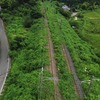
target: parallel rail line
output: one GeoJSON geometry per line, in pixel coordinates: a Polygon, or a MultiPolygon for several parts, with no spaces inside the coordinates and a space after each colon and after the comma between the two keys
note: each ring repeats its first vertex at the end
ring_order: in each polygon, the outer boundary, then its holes
{"type": "Polygon", "coordinates": [[[63,54],[64,52],[66,63],[67,61],[69,71],[72,73],[73,78],[74,82],[75,90],[79,98],[79,100],[84,100],[84,94],[81,86],[81,82],[78,77],[75,70],[74,65],[69,52],[67,47],[65,46],[67,45],[63,45],[63,54]]]}

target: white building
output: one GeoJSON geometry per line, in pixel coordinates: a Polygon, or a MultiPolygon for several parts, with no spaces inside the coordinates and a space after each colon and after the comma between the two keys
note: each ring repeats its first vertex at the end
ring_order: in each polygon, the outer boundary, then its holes
{"type": "Polygon", "coordinates": [[[61,7],[65,10],[70,10],[70,8],[66,5],[65,5],[61,7]]]}

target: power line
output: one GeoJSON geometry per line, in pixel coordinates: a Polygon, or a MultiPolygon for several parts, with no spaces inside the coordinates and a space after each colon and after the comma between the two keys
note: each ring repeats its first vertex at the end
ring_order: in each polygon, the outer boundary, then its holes
{"type": "Polygon", "coordinates": [[[95,76],[91,76],[91,79],[89,80],[81,81],[81,85],[82,83],[86,83],[90,82],[87,92],[86,96],[88,96],[90,92],[91,88],[93,84],[93,81],[100,81],[100,79],[96,78],[93,77],[95,76]]]}
{"type": "MultiPolygon", "coordinates": [[[[81,83],[86,83],[91,81],[91,80],[84,80],[86,81],[81,81],[81,83]]],[[[100,79],[92,79],[93,82],[94,81],[100,81],[100,79]]]]}
{"type": "Polygon", "coordinates": [[[91,87],[92,87],[93,79],[94,77],[92,75],[90,83],[87,94],[85,95],[88,96],[89,95],[91,87]]]}
{"type": "Polygon", "coordinates": [[[43,90],[45,87],[45,90],[49,92],[49,88],[46,88],[45,86],[46,83],[44,82],[47,81],[59,80],[55,77],[44,77],[44,69],[43,66],[39,75],[39,81],[40,79],[38,86],[38,100],[42,100],[43,98],[43,94],[44,90],[43,90]]]}

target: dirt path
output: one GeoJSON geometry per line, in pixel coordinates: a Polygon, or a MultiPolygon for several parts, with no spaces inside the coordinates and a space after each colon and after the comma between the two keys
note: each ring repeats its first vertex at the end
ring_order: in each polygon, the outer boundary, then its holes
{"type": "Polygon", "coordinates": [[[74,84],[75,92],[79,98],[79,100],[83,100],[84,98],[83,92],[82,88],[80,84],[80,80],[78,78],[75,70],[74,65],[71,58],[70,54],[66,46],[67,45],[63,45],[62,47],[62,51],[66,61],[68,65],[68,69],[70,73],[71,72],[73,76],[74,84]]]}
{"type": "Polygon", "coordinates": [[[56,63],[54,57],[54,51],[52,42],[50,34],[51,34],[48,28],[48,42],[49,46],[48,44],[49,49],[49,53],[50,63],[50,71],[54,79],[55,95],[55,100],[61,100],[61,95],[59,91],[58,84],[58,77],[57,72],[56,63]]]}
{"type": "Polygon", "coordinates": [[[56,62],[54,56],[54,52],[53,45],[51,37],[51,33],[49,28],[48,21],[45,11],[44,9],[44,15],[45,27],[47,28],[48,34],[48,38],[47,36],[48,40],[48,45],[49,55],[50,63],[49,70],[52,75],[54,83],[55,95],[54,94],[55,98],[54,96],[55,100],[62,100],[61,97],[60,91],[58,87],[58,79],[59,81],[58,77],[58,73],[57,75],[58,71],[57,73],[56,62]]]}

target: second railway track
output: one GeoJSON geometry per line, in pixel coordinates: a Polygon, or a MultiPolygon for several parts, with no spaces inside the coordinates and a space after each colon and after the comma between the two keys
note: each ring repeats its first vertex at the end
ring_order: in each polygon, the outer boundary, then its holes
{"type": "Polygon", "coordinates": [[[53,79],[55,92],[54,97],[55,99],[53,100],[62,100],[60,92],[58,85],[58,80],[59,80],[58,76],[58,72],[56,67],[56,63],[54,55],[54,50],[52,41],[51,36],[51,34],[48,23],[48,19],[46,15],[45,9],[43,9],[44,11],[43,10],[44,14],[44,17],[45,25],[47,29],[48,35],[48,46],[49,54],[50,64],[49,69],[52,75],[53,79]]]}
{"type": "Polygon", "coordinates": [[[62,46],[63,54],[68,65],[69,72],[73,73],[72,74],[74,83],[75,91],[79,98],[79,100],[84,100],[84,96],[83,91],[81,85],[81,83],[78,77],[77,76],[74,66],[73,62],[71,58],[70,54],[66,45],[64,45],[62,46]]]}

